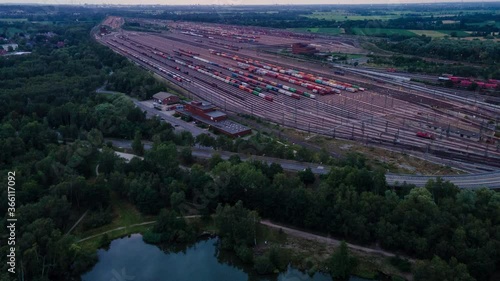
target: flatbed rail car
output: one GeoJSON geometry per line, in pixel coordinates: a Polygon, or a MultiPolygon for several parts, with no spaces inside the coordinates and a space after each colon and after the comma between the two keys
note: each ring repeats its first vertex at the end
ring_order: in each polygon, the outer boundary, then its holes
{"type": "Polygon", "coordinates": [[[436,137],[432,134],[427,132],[417,132],[416,135],[417,137],[429,139],[434,140],[435,138],[436,137]]]}

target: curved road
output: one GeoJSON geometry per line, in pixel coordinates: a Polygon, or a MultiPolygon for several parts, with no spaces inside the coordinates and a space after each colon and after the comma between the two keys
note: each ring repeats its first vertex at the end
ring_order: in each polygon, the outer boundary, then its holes
{"type": "MultiPolygon", "coordinates": [[[[192,147],[192,155],[198,158],[207,159],[211,158],[214,154],[219,154],[222,159],[226,160],[233,155],[238,155],[244,161],[253,160],[257,160],[265,162],[269,164],[274,163],[280,164],[284,170],[293,171],[302,171],[307,168],[311,169],[314,174],[328,174],[330,169],[328,166],[322,166],[316,163],[311,163],[261,156],[249,155],[241,153],[236,153],[225,151],[220,151],[209,148],[192,147]]],[[[444,175],[440,176],[443,180],[447,180],[454,184],[460,188],[469,189],[475,189],[485,187],[492,189],[500,189],[500,170],[494,172],[459,175],[444,175]]],[[[413,184],[418,187],[424,187],[428,180],[432,179],[436,180],[439,176],[426,176],[402,174],[395,174],[387,173],[386,178],[388,186],[398,186],[404,183],[413,184]]],[[[127,148],[131,148],[131,140],[105,139],[112,142],[116,146],[127,148]]],[[[151,146],[145,146],[147,150],[151,146]]]]}
{"type": "MultiPolygon", "coordinates": [[[[209,158],[216,153],[220,154],[223,159],[228,159],[231,155],[238,154],[242,160],[257,160],[269,163],[279,163],[285,170],[294,171],[301,171],[307,168],[311,169],[314,174],[328,174],[330,168],[326,166],[322,166],[315,163],[310,163],[260,156],[252,156],[224,151],[219,151],[203,148],[193,148],[192,156],[200,158],[209,158]]],[[[476,174],[454,175],[449,176],[445,175],[439,176],[444,180],[448,180],[460,188],[471,189],[475,189],[485,187],[492,189],[500,189],[500,171],[494,171],[496,172],[480,173],[476,174]]],[[[425,176],[402,174],[393,174],[387,173],[386,178],[387,184],[391,186],[397,186],[406,182],[408,184],[413,184],[418,187],[424,187],[428,180],[432,179],[436,180],[438,176],[425,176]]]]}

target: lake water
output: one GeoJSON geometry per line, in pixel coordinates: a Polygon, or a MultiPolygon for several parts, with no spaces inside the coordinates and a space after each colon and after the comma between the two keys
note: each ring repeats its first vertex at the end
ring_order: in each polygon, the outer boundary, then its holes
{"type": "MultiPolygon", "coordinates": [[[[256,274],[249,268],[241,265],[236,257],[218,251],[216,245],[217,239],[202,240],[192,245],[174,249],[161,249],[157,246],[148,244],[143,241],[141,235],[136,234],[129,237],[113,240],[107,250],[102,249],[98,251],[99,260],[92,270],[82,276],[82,281],[328,281],[332,280],[329,275],[318,273],[312,277],[291,267],[286,272],[274,277],[263,277],[256,274]]],[[[349,281],[365,281],[365,279],[353,277],[349,281]]]]}

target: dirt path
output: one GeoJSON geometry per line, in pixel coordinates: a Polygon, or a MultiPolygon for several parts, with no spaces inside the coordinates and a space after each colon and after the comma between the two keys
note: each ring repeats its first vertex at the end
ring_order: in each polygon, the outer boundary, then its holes
{"type": "MultiPolygon", "coordinates": [[[[303,231],[295,229],[290,228],[285,226],[274,223],[268,220],[262,220],[260,223],[265,226],[277,229],[282,229],[285,234],[296,237],[319,242],[331,245],[336,246],[340,245],[341,241],[337,239],[326,237],[303,231]]],[[[370,248],[349,243],[346,245],[351,249],[355,250],[369,254],[375,255],[379,255],[387,257],[395,257],[396,254],[379,249],[370,248]]],[[[81,242],[112,232],[125,229],[125,228],[146,225],[152,224],[157,221],[148,221],[140,223],[127,226],[123,226],[100,233],[81,239],[76,242],[81,242]]],[[[184,216],[185,219],[198,218],[202,216],[197,215],[192,215],[190,216],[184,216]]],[[[404,256],[399,256],[412,262],[416,261],[404,256]]]]}
{"type": "MultiPolygon", "coordinates": [[[[336,239],[322,236],[302,231],[283,226],[272,222],[267,220],[262,220],[261,223],[262,224],[272,228],[281,229],[283,230],[283,232],[291,236],[297,237],[309,240],[316,241],[327,244],[336,246],[340,245],[341,241],[336,239]]],[[[352,249],[366,253],[377,255],[380,255],[388,257],[395,257],[396,254],[382,250],[347,243],[347,246],[352,249]]],[[[400,256],[403,258],[405,258],[412,262],[416,261],[407,257],[400,256]]]]}
{"type": "MultiPolygon", "coordinates": [[[[156,222],[157,221],[148,221],[146,222],[145,222],[134,224],[131,225],[118,227],[110,230],[93,235],[87,237],[79,240],[76,242],[82,242],[99,236],[112,232],[125,229],[131,227],[146,225],[152,224],[156,222]]],[[[190,216],[184,216],[185,219],[189,219],[202,217],[199,215],[192,215],[190,216]]]]}
{"type": "Polygon", "coordinates": [[[124,229],[130,227],[145,225],[152,224],[156,222],[157,221],[147,221],[149,222],[145,222],[131,225],[127,226],[118,227],[114,229],[109,230],[104,232],[89,236],[78,241],[76,242],[82,242],[108,233],[124,229]]]}
{"type": "MultiPolygon", "coordinates": [[[[70,234],[73,229],[81,222],[88,212],[88,211],[87,209],[84,213],[78,220],[70,229],[66,234],[66,235],[70,234]]],[[[96,170],[97,172],[97,168],[96,166],[96,170]]]]}

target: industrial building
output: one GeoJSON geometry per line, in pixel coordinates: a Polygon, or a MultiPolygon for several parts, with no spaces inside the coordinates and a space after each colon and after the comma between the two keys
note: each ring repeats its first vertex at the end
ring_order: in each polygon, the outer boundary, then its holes
{"type": "Polygon", "coordinates": [[[232,137],[237,137],[246,135],[251,134],[251,129],[233,121],[227,119],[227,115],[225,113],[218,110],[216,108],[213,104],[205,102],[197,101],[192,101],[184,105],[184,108],[180,108],[176,109],[176,113],[177,113],[184,117],[188,117],[207,125],[216,131],[232,137]]]}
{"type": "Polygon", "coordinates": [[[319,52],[316,48],[305,43],[296,43],[292,44],[292,53],[295,54],[314,54],[319,52]]]}
{"type": "Polygon", "coordinates": [[[9,48],[13,51],[17,50],[18,48],[18,44],[13,44],[14,43],[10,44],[5,44],[1,45],[1,48],[6,51],[10,51],[9,48]]]}
{"type": "Polygon", "coordinates": [[[165,92],[159,92],[154,95],[153,94],[153,99],[156,103],[164,105],[168,105],[172,104],[179,103],[179,98],[175,95],[165,92]]]}

